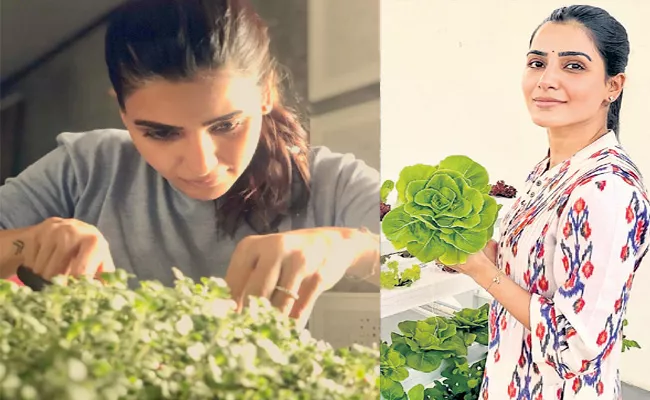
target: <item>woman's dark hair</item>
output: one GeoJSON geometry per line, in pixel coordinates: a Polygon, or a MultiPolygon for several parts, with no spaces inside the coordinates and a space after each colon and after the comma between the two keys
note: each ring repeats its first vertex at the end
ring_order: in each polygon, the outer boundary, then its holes
{"type": "MultiPolygon", "coordinates": [[[[630,49],[627,32],[623,25],[619,22],[606,11],[598,7],[586,5],[573,5],[556,9],[536,28],[531,37],[530,46],[540,27],[548,22],[563,23],[576,22],[586,28],[605,63],[606,79],[626,71],[630,49]]],[[[619,119],[623,93],[621,92],[619,96],[610,106],[607,119],[607,128],[614,130],[618,138],[620,124],[619,119]]]]}
{"type": "Polygon", "coordinates": [[[309,168],[307,134],[295,111],[284,105],[281,91],[278,67],[275,58],[271,55],[268,28],[247,0],[129,0],[112,15],[105,38],[105,54],[109,75],[120,106],[124,110],[125,98],[146,81],[157,78],[173,81],[191,80],[201,73],[227,67],[255,75],[260,85],[270,89],[274,99],[272,111],[264,116],[260,140],[251,163],[229,191],[215,202],[218,226],[232,236],[244,220],[260,233],[267,233],[274,230],[285,215],[303,210],[309,199],[309,168]]]}

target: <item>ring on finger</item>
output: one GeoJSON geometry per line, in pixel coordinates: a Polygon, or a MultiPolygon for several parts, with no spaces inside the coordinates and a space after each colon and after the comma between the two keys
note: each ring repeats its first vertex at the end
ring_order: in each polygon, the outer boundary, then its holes
{"type": "Polygon", "coordinates": [[[279,285],[275,287],[275,290],[279,291],[287,295],[295,300],[297,300],[299,299],[299,295],[297,293],[279,285]]]}

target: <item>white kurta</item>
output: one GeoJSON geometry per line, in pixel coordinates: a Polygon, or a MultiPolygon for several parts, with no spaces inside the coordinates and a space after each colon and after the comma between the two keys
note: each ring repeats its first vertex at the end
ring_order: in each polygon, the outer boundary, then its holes
{"type": "Polygon", "coordinates": [[[501,221],[498,261],[499,269],[532,294],[530,309],[532,334],[495,300],[490,309],[490,343],[481,398],[494,400],[515,399],[545,400],[558,399],[569,400],[620,399],[619,367],[622,348],[622,325],[635,272],[648,249],[648,197],[639,172],[620,145],[612,131],[569,159],[547,171],[548,158],[539,163],[527,178],[525,190],[501,221]]]}

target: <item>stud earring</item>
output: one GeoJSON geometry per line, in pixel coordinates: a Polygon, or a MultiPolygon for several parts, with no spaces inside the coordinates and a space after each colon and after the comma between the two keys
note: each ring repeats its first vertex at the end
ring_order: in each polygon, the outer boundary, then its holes
{"type": "Polygon", "coordinates": [[[609,96],[609,100],[610,102],[614,102],[615,100],[614,96],[609,96]]]}

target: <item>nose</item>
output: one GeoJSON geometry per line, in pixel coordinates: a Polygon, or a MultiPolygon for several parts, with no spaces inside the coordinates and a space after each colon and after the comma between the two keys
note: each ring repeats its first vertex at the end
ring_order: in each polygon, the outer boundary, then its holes
{"type": "Polygon", "coordinates": [[[557,73],[553,67],[549,65],[544,71],[540,77],[538,83],[538,87],[543,90],[558,89],[559,84],[558,83],[558,78],[557,73]]]}
{"type": "Polygon", "coordinates": [[[192,174],[199,176],[203,176],[208,174],[214,170],[218,164],[217,149],[214,138],[208,133],[202,133],[191,135],[188,139],[188,144],[185,156],[185,164],[192,174]]]}

